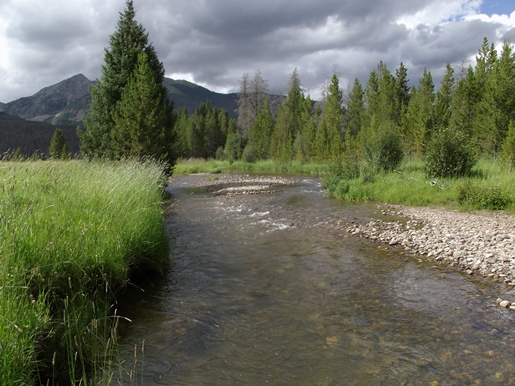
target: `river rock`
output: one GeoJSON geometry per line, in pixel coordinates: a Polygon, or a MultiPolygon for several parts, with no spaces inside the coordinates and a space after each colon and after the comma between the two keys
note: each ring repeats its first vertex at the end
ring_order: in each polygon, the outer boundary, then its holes
{"type": "MultiPolygon", "coordinates": [[[[381,213],[388,216],[404,217],[407,221],[387,221],[377,220],[361,224],[356,224],[347,231],[351,234],[402,248],[411,253],[423,255],[440,263],[458,267],[470,275],[476,272],[480,275],[510,285],[515,285],[515,216],[502,213],[483,212],[477,213],[467,213],[444,209],[387,205],[387,209],[383,208],[381,213]]],[[[504,307],[509,308],[512,303],[505,299],[504,307]]]]}

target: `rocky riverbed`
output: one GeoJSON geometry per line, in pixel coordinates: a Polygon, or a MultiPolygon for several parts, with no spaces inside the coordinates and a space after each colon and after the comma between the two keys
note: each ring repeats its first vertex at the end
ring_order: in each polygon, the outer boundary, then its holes
{"type": "MultiPolygon", "coordinates": [[[[453,210],[419,207],[389,206],[381,210],[382,214],[391,220],[376,220],[365,223],[355,223],[347,228],[347,232],[354,236],[367,238],[374,241],[405,249],[409,253],[423,255],[439,263],[458,267],[470,275],[481,275],[506,284],[511,287],[515,287],[515,217],[501,213],[484,212],[480,213],[466,213],[453,210]]],[[[497,303],[503,307],[515,309],[509,300],[498,299],[497,303]]]]}

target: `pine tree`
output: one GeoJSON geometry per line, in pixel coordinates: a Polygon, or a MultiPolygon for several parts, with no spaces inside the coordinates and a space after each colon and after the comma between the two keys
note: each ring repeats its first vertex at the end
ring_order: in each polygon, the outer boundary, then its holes
{"type": "Polygon", "coordinates": [[[170,121],[168,99],[162,97],[163,88],[157,84],[148,60],[149,56],[144,52],[140,52],[138,59],[138,64],[122,94],[120,101],[113,113],[113,126],[111,130],[111,149],[117,159],[132,157],[141,159],[152,158],[171,161],[170,156],[172,150],[169,141],[171,129],[169,125],[170,121]]]}
{"type": "Polygon", "coordinates": [[[349,95],[347,106],[347,119],[345,124],[346,134],[356,138],[359,132],[361,131],[363,123],[363,115],[365,111],[365,107],[363,98],[364,92],[361,83],[358,78],[355,78],[354,83],[349,95]]]}
{"type": "Polygon", "coordinates": [[[434,118],[434,125],[439,127],[446,128],[449,126],[450,119],[451,115],[451,102],[454,91],[455,86],[454,77],[454,70],[451,65],[447,62],[446,68],[446,72],[444,76],[439,90],[437,91],[435,99],[434,118]]]}
{"type": "Polygon", "coordinates": [[[270,154],[270,146],[272,133],[274,132],[274,128],[275,122],[270,111],[269,100],[267,97],[259,112],[249,133],[248,142],[246,146],[252,148],[258,160],[259,159],[267,159],[270,154]]]}
{"type": "Polygon", "coordinates": [[[413,88],[406,116],[406,125],[407,131],[405,134],[405,144],[407,153],[414,152],[419,156],[423,155],[426,142],[430,138],[433,128],[433,114],[434,92],[434,85],[431,73],[425,69],[421,78],[420,78],[418,86],[413,88]]]}
{"type": "Polygon", "coordinates": [[[294,143],[294,150],[296,155],[296,159],[300,162],[305,161],[310,161],[314,155],[314,150],[313,148],[316,135],[317,123],[319,116],[319,112],[317,108],[314,108],[314,104],[309,95],[303,99],[304,100],[301,112],[301,130],[294,143]]]}
{"type": "Polygon", "coordinates": [[[475,77],[473,68],[469,65],[464,76],[460,78],[457,84],[451,100],[451,112],[449,124],[451,129],[462,132],[468,136],[473,138],[473,123],[475,116],[477,99],[477,95],[475,77]]]}
{"type": "MultiPolygon", "coordinates": [[[[115,124],[114,120],[125,90],[131,80],[135,83],[135,73],[142,51],[147,57],[148,77],[152,76],[159,102],[155,103],[160,111],[155,111],[155,115],[160,117],[158,132],[151,135],[155,138],[162,138],[163,141],[160,148],[155,156],[160,157],[165,156],[168,163],[173,164],[175,157],[173,150],[173,125],[174,121],[173,106],[168,98],[166,89],[163,84],[165,71],[157,56],[155,49],[148,41],[148,35],[142,25],[137,23],[135,19],[135,12],[132,0],[127,0],[125,10],[120,15],[116,31],[110,36],[109,48],[105,49],[104,61],[101,79],[90,89],[92,98],[91,109],[84,119],[85,131],[79,130],[79,135],[81,142],[81,152],[87,157],[102,157],[115,158],[119,156],[121,143],[115,145],[116,151],[112,143],[113,137],[119,137],[111,132],[115,124]],[[163,138],[162,128],[165,132],[163,138]]],[[[130,104],[126,96],[124,104],[130,104]]],[[[148,147],[146,144],[142,144],[142,148],[148,147]]]]}
{"type": "Polygon", "coordinates": [[[498,59],[494,64],[491,74],[487,80],[485,87],[484,96],[481,106],[483,107],[482,112],[486,114],[488,110],[490,117],[492,126],[491,126],[489,138],[486,143],[492,153],[496,153],[501,150],[502,143],[507,134],[510,123],[515,121],[515,54],[513,46],[510,42],[506,40],[503,45],[501,53],[498,59]]]}
{"type": "Polygon", "coordinates": [[[507,133],[507,135],[503,143],[502,148],[501,158],[505,167],[511,170],[515,168],[515,121],[511,121],[507,133]]]}
{"type": "Polygon", "coordinates": [[[175,125],[176,139],[176,153],[178,157],[191,157],[190,150],[190,146],[188,141],[188,137],[190,130],[190,124],[191,124],[186,108],[182,108],[182,109],[178,111],[175,125]]]}
{"type": "Polygon", "coordinates": [[[339,79],[336,73],[334,73],[331,80],[328,91],[327,100],[323,109],[321,121],[318,128],[315,140],[315,147],[316,157],[320,160],[335,160],[339,158],[343,149],[343,124],[345,111],[343,105],[343,93],[339,85],[339,79]]]}
{"type": "Polygon", "coordinates": [[[273,137],[271,153],[273,157],[282,161],[287,162],[293,158],[294,152],[294,142],[300,135],[302,124],[301,119],[304,100],[304,95],[301,88],[302,87],[298,73],[296,68],[291,75],[288,86],[288,95],[286,99],[280,107],[278,112],[275,129],[273,137]]]}
{"type": "Polygon", "coordinates": [[[410,98],[410,87],[408,86],[409,80],[407,76],[408,70],[401,61],[400,66],[396,69],[395,86],[395,98],[396,124],[400,126],[403,122],[406,113],[410,98]]]}
{"type": "Polygon", "coordinates": [[[67,148],[66,141],[62,132],[59,128],[56,128],[50,142],[49,150],[49,154],[52,159],[68,159],[67,155],[68,151],[67,148]]]}

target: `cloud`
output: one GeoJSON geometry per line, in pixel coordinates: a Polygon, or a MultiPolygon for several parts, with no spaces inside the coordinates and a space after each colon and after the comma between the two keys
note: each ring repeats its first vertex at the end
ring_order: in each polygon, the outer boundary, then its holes
{"type": "MultiPolygon", "coordinates": [[[[336,65],[342,84],[351,83],[356,76],[365,84],[369,74],[381,59],[393,72],[402,60],[408,69],[410,79],[416,83],[425,66],[434,74],[435,82],[447,63],[459,63],[462,58],[473,58],[481,44],[484,36],[496,42],[515,37],[515,13],[498,15],[481,13],[481,0],[375,0],[365,1],[343,0],[298,0],[294,3],[286,0],[264,0],[249,2],[234,0],[144,0],[134,0],[137,20],[145,27],[165,67],[167,76],[191,80],[217,91],[236,91],[243,73],[253,74],[259,68],[269,83],[270,91],[284,92],[290,74],[296,67],[306,89],[315,97],[324,81],[330,78],[336,65]]],[[[109,37],[115,30],[119,15],[125,8],[125,0],[85,0],[78,3],[65,0],[4,0],[0,6],[0,101],[5,102],[33,94],[42,88],[79,73],[91,79],[98,78],[109,37]]]]}

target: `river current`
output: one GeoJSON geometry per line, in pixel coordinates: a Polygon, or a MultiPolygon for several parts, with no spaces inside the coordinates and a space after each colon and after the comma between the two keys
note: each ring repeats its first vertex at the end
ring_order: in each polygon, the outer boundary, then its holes
{"type": "Polygon", "coordinates": [[[132,379],[125,377],[127,384],[148,385],[412,385],[515,384],[515,313],[496,307],[495,300],[506,290],[500,285],[439,265],[419,256],[405,255],[400,249],[390,248],[350,236],[333,225],[369,220],[380,216],[377,206],[346,204],[326,197],[318,179],[296,177],[296,183],[271,194],[239,195],[215,195],[197,187],[200,180],[214,176],[176,177],[168,189],[172,195],[167,221],[171,249],[169,273],[163,278],[142,284],[144,292],[136,289],[129,299],[130,307],[120,311],[132,321],[123,333],[121,355],[127,372],[132,371],[132,379]]]}

